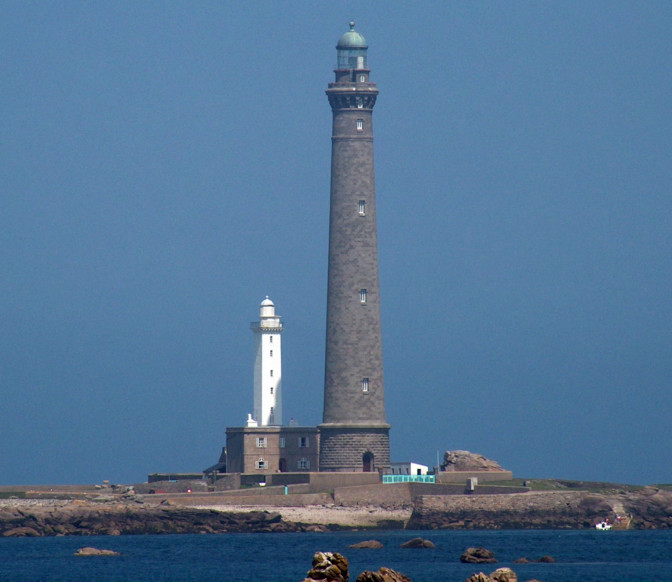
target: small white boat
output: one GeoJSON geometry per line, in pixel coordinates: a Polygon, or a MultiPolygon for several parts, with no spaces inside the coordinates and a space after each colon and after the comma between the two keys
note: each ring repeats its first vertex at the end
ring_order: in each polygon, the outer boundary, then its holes
{"type": "Polygon", "coordinates": [[[605,520],[596,524],[595,527],[598,530],[606,531],[609,530],[613,527],[613,524],[609,523],[608,519],[605,520]]]}

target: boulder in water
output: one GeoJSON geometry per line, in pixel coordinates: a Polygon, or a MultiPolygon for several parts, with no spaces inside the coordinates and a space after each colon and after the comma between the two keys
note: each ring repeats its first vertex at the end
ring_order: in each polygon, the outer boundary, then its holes
{"type": "Polygon", "coordinates": [[[348,562],[346,558],[340,554],[335,552],[316,552],[313,557],[311,570],[307,573],[307,577],[302,582],[322,581],[329,582],[348,582],[349,577],[348,568],[348,562]]]}
{"type": "Polygon", "coordinates": [[[435,544],[429,540],[423,539],[418,537],[407,541],[400,545],[401,548],[436,548],[435,544]]]}
{"type": "Polygon", "coordinates": [[[469,547],[460,557],[460,561],[463,563],[472,563],[476,564],[489,563],[495,563],[496,560],[492,551],[485,548],[481,548],[469,547]]]}
{"type": "Polygon", "coordinates": [[[95,547],[84,547],[77,550],[74,554],[76,556],[117,556],[121,553],[112,550],[93,548],[95,547]]]}
{"type": "Polygon", "coordinates": [[[514,571],[507,567],[503,567],[496,570],[489,575],[492,580],[496,582],[517,582],[517,576],[514,571]]]}
{"type": "Polygon", "coordinates": [[[350,545],[349,548],[358,549],[381,549],[383,546],[383,544],[377,540],[368,540],[350,545]]]}
{"type": "Polygon", "coordinates": [[[362,572],[357,578],[355,582],[412,582],[408,577],[401,573],[386,567],[381,567],[377,572],[367,571],[362,572]]]}

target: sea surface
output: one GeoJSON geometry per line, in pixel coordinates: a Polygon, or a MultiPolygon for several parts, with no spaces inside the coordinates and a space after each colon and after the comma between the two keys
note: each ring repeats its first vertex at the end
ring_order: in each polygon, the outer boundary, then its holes
{"type": "Polygon", "coordinates": [[[513,567],[521,582],[534,578],[543,582],[634,581],[648,582],[672,581],[672,530],[603,532],[595,531],[521,530],[509,531],[412,531],[395,530],[324,533],[114,536],[22,538],[0,538],[0,582],[62,581],[67,582],[145,582],[154,581],[299,582],[305,577],[315,551],[339,551],[350,561],[351,582],[364,570],[376,570],[382,566],[388,566],[407,575],[414,582],[462,582],[474,572],[481,571],[488,573],[501,566],[513,567]],[[482,546],[494,551],[498,564],[477,566],[459,563],[459,556],[469,546],[482,546]],[[84,545],[121,552],[121,556],[77,557],[72,554],[84,545]],[[419,535],[436,543],[436,549],[399,549],[401,543],[419,535]],[[348,545],[369,539],[377,539],[385,545],[381,550],[349,550],[348,545]],[[517,558],[536,559],[543,555],[554,556],[556,563],[513,564],[517,558]]]}

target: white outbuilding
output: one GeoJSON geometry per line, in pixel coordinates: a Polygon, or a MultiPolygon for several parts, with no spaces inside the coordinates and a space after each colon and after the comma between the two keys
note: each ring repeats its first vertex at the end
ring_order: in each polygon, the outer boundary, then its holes
{"type": "Polygon", "coordinates": [[[391,462],[390,467],[389,474],[396,475],[427,475],[428,470],[428,466],[427,466],[412,462],[391,462]]]}

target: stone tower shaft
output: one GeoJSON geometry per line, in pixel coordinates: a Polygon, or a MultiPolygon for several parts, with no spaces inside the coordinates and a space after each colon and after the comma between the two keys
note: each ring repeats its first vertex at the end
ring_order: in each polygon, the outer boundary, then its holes
{"type": "Polygon", "coordinates": [[[369,80],[366,42],[351,22],[351,30],[343,36],[337,45],[338,59],[334,82],[328,84],[327,96],[333,113],[326,348],[323,422],[320,426],[321,439],[320,470],[354,471],[371,470],[389,464],[389,427],[385,419],[379,285],[372,114],[378,93],[376,85],[369,80]]]}

